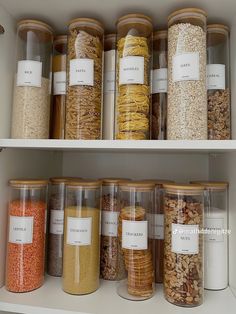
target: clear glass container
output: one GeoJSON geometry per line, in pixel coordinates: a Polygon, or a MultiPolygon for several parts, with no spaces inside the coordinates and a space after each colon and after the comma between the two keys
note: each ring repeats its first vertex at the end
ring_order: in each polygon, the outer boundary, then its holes
{"type": "Polygon", "coordinates": [[[6,290],[13,292],[28,292],[37,289],[43,284],[44,280],[45,243],[45,230],[47,203],[47,180],[33,180],[23,179],[21,180],[9,180],[10,190],[10,197],[8,209],[8,237],[7,244],[6,267],[6,290]]]}
{"type": "Polygon", "coordinates": [[[152,241],[149,241],[149,233],[153,232],[148,230],[153,226],[150,222],[150,215],[153,211],[154,199],[154,184],[142,181],[133,181],[129,182],[121,182],[119,186],[120,212],[119,219],[118,234],[122,249],[124,262],[127,273],[126,279],[122,279],[118,282],[117,291],[118,295],[126,299],[136,301],[148,299],[153,296],[155,289],[155,284],[153,258],[152,241]]]}
{"type": "Polygon", "coordinates": [[[116,34],[106,34],[104,40],[104,77],[103,100],[103,139],[109,140],[113,140],[114,138],[115,111],[115,97],[116,79],[115,75],[116,71],[116,34]]]}
{"type": "Polygon", "coordinates": [[[49,139],[50,108],[51,90],[51,65],[52,53],[53,31],[50,26],[40,21],[34,20],[22,20],[17,24],[16,47],[16,72],[14,85],[13,102],[12,115],[11,136],[13,138],[49,139]]]}
{"type": "Polygon", "coordinates": [[[230,89],[230,52],[229,33],[229,29],[227,26],[219,24],[212,24],[207,26],[207,85],[208,107],[208,139],[215,140],[229,140],[231,137],[231,112],[230,89]]]}
{"type": "Polygon", "coordinates": [[[167,92],[168,82],[167,78],[168,68],[168,30],[162,30],[153,33],[153,60],[152,83],[152,123],[151,138],[159,140],[167,140],[167,92]]]}
{"type": "Polygon", "coordinates": [[[203,279],[203,236],[202,232],[203,228],[204,198],[204,187],[199,185],[169,184],[164,184],[164,215],[165,219],[164,250],[164,292],[166,300],[176,305],[186,307],[192,307],[197,306],[203,303],[204,282],[203,279]]]}
{"type": "Polygon", "coordinates": [[[67,43],[67,35],[61,35],[55,37],[53,44],[53,59],[52,63],[53,81],[53,98],[52,107],[51,130],[51,139],[64,139],[65,135],[65,113],[66,91],[66,65],[67,43]]]}
{"type": "Polygon", "coordinates": [[[228,227],[228,182],[206,181],[196,181],[192,183],[200,184],[206,188],[205,199],[204,226],[205,231],[204,242],[204,288],[211,290],[221,290],[227,288],[228,284],[228,227]]]}
{"type": "Polygon", "coordinates": [[[152,20],[147,16],[140,14],[130,14],[120,18],[117,23],[117,67],[116,78],[117,82],[116,105],[116,139],[122,139],[127,140],[129,139],[138,140],[150,139],[150,107],[151,99],[150,94],[151,90],[150,86],[151,82],[150,81],[152,65],[152,30],[153,32],[152,20]]]}
{"type": "Polygon", "coordinates": [[[63,290],[68,293],[76,295],[81,295],[91,293],[98,289],[99,285],[100,263],[100,223],[101,181],[93,181],[78,180],[66,182],[65,210],[64,235],[64,245],[63,268],[63,290]]]}
{"type": "Polygon", "coordinates": [[[90,140],[101,139],[102,134],[101,125],[102,104],[103,64],[103,38],[104,30],[102,24],[97,20],[86,18],[79,18],[69,22],[68,46],[67,63],[67,81],[66,118],[66,139],[81,139],[90,140]]]}
{"type": "Polygon", "coordinates": [[[207,102],[206,79],[206,15],[205,11],[195,8],[188,8],[176,11],[168,17],[168,99],[167,122],[167,139],[172,140],[207,140],[207,102]]]}

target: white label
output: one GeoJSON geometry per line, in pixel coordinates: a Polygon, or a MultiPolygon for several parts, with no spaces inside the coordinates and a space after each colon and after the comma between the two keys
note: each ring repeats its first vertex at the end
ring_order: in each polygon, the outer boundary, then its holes
{"type": "Polygon", "coordinates": [[[70,60],[69,84],[71,86],[80,85],[93,86],[94,84],[94,61],[93,59],[89,59],[83,58],[85,59],[76,59],[70,60]]]}
{"type": "Polygon", "coordinates": [[[161,68],[159,69],[154,69],[152,72],[152,92],[153,94],[160,93],[167,93],[167,85],[168,87],[167,80],[167,68],[161,68]]]}
{"type": "Polygon", "coordinates": [[[53,94],[56,95],[65,95],[66,93],[66,71],[60,71],[58,72],[54,72],[53,75],[53,94]]]}
{"type": "Polygon", "coordinates": [[[222,218],[205,218],[204,222],[205,228],[205,233],[206,231],[204,238],[206,242],[223,242],[224,240],[224,236],[222,232],[224,228],[224,219],[222,218]]]}
{"type": "Polygon", "coordinates": [[[117,237],[117,233],[118,221],[119,212],[103,211],[102,212],[102,235],[105,236],[110,236],[117,237]]]}
{"type": "Polygon", "coordinates": [[[119,78],[119,85],[128,84],[144,84],[144,57],[136,56],[128,56],[120,59],[119,78]]]}
{"type": "Polygon", "coordinates": [[[115,71],[116,63],[115,65],[116,59],[116,51],[114,50],[104,51],[104,93],[114,93],[115,89],[115,71]]]}
{"type": "Polygon", "coordinates": [[[209,90],[220,89],[225,90],[225,65],[221,64],[208,64],[207,67],[207,89],[209,90]]]}
{"type": "Polygon", "coordinates": [[[136,250],[146,250],[148,246],[148,222],[146,221],[132,221],[122,220],[122,248],[136,250]]]}
{"type": "Polygon", "coordinates": [[[197,52],[193,53],[188,53],[178,54],[173,57],[173,81],[175,82],[182,81],[195,80],[199,80],[200,76],[199,65],[199,54],[200,53],[197,52]]]}
{"type": "Polygon", "coordinates": [[[21,244],[31,244],[33,241],[33,226],[34,218],[32,217],[28,217],[10,216],[9,227],[9,241],[10,243],[21,244]]]}
{"type": "Polygon", "coordinates": [[[176,224],[172,224],[172,252],[179,254],[198,254],[199,250],[199,226],[197,225],[190,225],[176,224]]]}
{"type": "Polygon", "coordinates": [[[53,234],[59,235],[63,235],[64,225],[64,211],[62,210],[51,210],[50,213],[50,233],[53,234]]]}
{"type": "Polygon", "coordinates": [[[67,244],[71,245],[84,246],[91,245],[91,241],[92,221],[92,217],[86,218],[82,218],[68,217],[67,220],[67,244]]]}
{"type": "Polygon", "coordinates": [[[22,61],[18,61],[17,76],[17,83],[16,81],[17,86],[26,86],[37,87],[41,87],[42,69],[42,62],[37,61],[21,60],[22,61]]]}

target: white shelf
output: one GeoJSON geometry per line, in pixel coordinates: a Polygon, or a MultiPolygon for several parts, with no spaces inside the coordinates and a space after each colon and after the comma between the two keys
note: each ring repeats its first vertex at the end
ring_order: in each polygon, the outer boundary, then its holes
{"type": "Polygon", "coordinates": [[[0,289],[0,310],[5,311],[27,314],[83,314],[87,313],[92,314],[142,314],[146,313],[151,314],[155,314],[159,313],[166,314],[182,314],[186,311],[190,314],[210,314],[208,313],[221,314],[227,312],[227,314],[235,314],[235,298],[229,288],[222,291],[206,291],[204,304],[199,307],[188,309],[186,310],[180,307],[175,306],[169,303],[164,299],[161,286],[158,286],[155,296],[149,300],[138,302],[124,300],[116,294],[116,283],[102,281],[101,286],[95,293],[84,296],[74,296],[64,293],[61,288],[60,278],[47,277],[45,285],[39,289],[30,293],[20,294],[13,294],[6,291],[5,288],[0,289]]]}
{"type": "Polygon", "coordinates": [[[236,151],[236,140],[216,141],[203,141],[199,140],[193,141],[159,141],[153,140],[133,141],[113,140],[115,141],[107,140],[59,140],[15,139],[0,139],[0,148],[12,148],[33,149],[56,150],[65,151],[69,150],[82,151],[111,152],[207,152],[219,152],[236,151]]]}

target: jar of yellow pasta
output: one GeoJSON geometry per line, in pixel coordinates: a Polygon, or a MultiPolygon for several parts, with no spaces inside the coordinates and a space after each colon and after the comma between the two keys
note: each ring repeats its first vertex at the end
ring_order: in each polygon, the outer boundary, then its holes
{"type": "Polygon", "coordinates": [[[152,45],[151,43],[153,30],[152,21],[149,17],[141,14],[130,14],[120,18],[117,23],[117,85],[116,108],[116,139],[120,139],[129,140],[127,139],[140,140],[149,139],[150,135],[150,73],[151,67],[152,45]]]}

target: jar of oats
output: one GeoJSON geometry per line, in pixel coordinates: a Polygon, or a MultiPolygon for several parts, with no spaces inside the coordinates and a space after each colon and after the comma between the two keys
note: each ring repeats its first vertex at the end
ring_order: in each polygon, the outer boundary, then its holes
{"type": "Polygon", "coordinates": [[[150,73],[152,62],[152,30],[153,32],[152,20],[147,16],[140,14],[130,14],[120,18],[117,23],[117,75],[116,73],[117,83],[116,110],[116,139],[129,140],[127,139],[139,140],[150,139],[150,73]]]}
{"type": "Polygon", "coordinates": [[[164,184],[164,213],[165,217],[164,252],[164,289],[165,297],[169,302],[179,306],[192,307],[202,304],[203,300],[203,291],[204,287],[203,276],[203,236],[202,232],[203,228],[204,196],[204,187],[199,185],[169,184],[164,184]]]}
{"type": "Polygon", "coordinates": [[[68,77],[67,82],[68,86],[67,90],[66,109],[66,130],[65,139],[79,139],[90,140],[101,139],[102,86],[103,64],[103,38],[104,30],[102,24],[96,20],[88,18],[78,18],[69,22],[68,46],[67,63],[67,73],[68,77]]]}
{"type": "Polygon", "coordinates": [[[227,26],[220,24],[212,24],[207,26],[207,86],[208,108],[208,139],[215,140],[227,140],[231,138],[231,119],[230,115],[231,109],[230,95],[229,58],[229,29],[227,26]]]}
{"type": "Polygon", "coordinates": [[[17,25],[16,48],[16,72],[14,86],[12,115],[11,138],[45,139],[49,138],[50,104],[51,88],[51,65],[52,51],[53,31],[51,27],[45,23],[37,20],[22,20],[17,25]]]}
{"type": "Polygon", "coordinates": [[[207,140],[207,102],[206,79],[206,14],[203,10],[195,8],[188,8],[176,11],[168,17],[168,99],[167,122],[167,138],[170,140],[207,140]]]}

